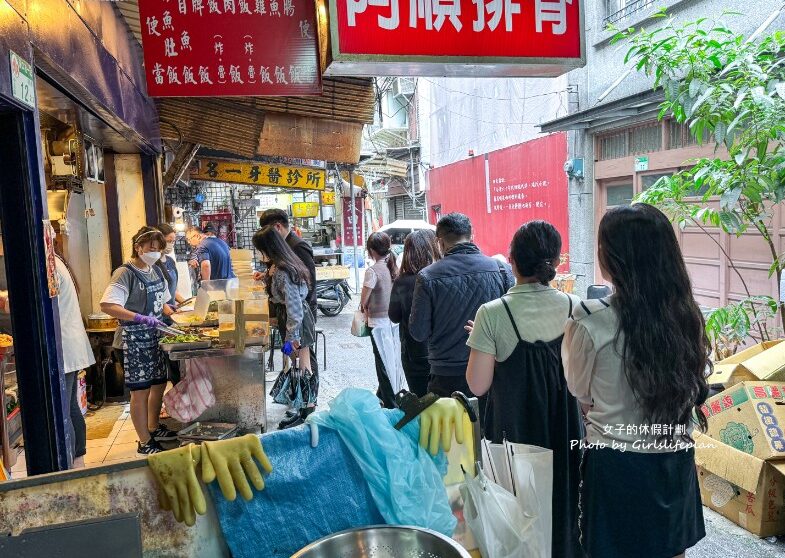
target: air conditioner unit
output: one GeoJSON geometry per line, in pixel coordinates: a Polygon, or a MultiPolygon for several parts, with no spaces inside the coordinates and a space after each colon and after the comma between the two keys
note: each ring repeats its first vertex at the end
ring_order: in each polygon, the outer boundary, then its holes
{"type": "Polygon", "coordinates": [[[400,77],[395,79],[392,86],[392,92],[395,97],[409,97],[414,94],[416,82],[414,78],[400,77]]]}

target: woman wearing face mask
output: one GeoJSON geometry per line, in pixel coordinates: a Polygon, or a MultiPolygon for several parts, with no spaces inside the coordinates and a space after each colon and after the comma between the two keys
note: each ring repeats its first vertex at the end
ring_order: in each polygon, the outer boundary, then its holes
{"type": "Polygon", "coordinates": [[[166,304],[171,298],[166,277],[157,264],[166,245],[164,237],[159,230],[149,227],[142,227],[132,238],[132,259],[115,271],[101,301],[101,311],[120,320],[121,325],[115,337],[114,347],[122,350],[125,382],[131,393],[130,415],[139,439],[137,454],[147,455],[162,451],[159,441],[175,440],[177,434],[159,423],[163,394],[167,379],[165,357],[158,345],[160,337],[158,329],[165,311],[170,312],[166,304]]]}
{"type": "MultiPolygon", "coordinates": [[[[174,307],[182,303],[185,299],[176,292],[179,278],[174,251],[174,247],[176,239],[176,232],[172,226],[166,223],[160,223],[155,227],[164,237],[166,244],[161,258],[156,265],[163,271],[168,283],[170,296],[168,303],[174,307]]],[[[169,373],[169,378],[173,384],[177,384],[180,380],[180,371],[179,362],[167,359],[169,373]]],[[[173,321],[170,316],[164,316],[163,321],[168,325],[173,325],[173,321]]]]}
{"type": "Polygon", "coordinates": [[[166,223],[161,223],[155,227],[163,236],[166,243],[162,256],[158,263],[165,272],[171,296],[169,304],[173,305],[180,304],[186,299],[176,292],[179,276],[174,248],[176,240],[176,232],[173,227],[166,223]]]}

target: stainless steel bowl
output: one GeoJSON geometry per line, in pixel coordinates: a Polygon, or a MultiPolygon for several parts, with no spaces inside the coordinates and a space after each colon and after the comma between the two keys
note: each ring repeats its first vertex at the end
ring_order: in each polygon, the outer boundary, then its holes
{"type": "Polygon", "coordinates": [[[434,531],[416,527],[379,525],[344,531],[327,536],[311,544],[294,554],[291,558],[470,558],[470,554],[456,542],[434,531]]]}

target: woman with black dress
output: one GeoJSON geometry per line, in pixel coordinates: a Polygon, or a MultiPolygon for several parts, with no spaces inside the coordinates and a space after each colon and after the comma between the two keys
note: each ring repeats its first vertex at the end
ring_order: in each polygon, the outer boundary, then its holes
{"type": "Polygon", "coordinates": [[[388,313],[391,321],[398,324],[401,344],[401,359],[409,390],[420,397],[426,395],[430,372],[430,365],[428,361],[428,343],[415,341],[409,334],[409,318],[411,311],[415,284],[418,272],[441,258],[434,231],[423,229],[411,232],[405,239],[402,263],[400,273],[393,283],[388,313]]]}
{"type": "Polygon", "coordinates": [[[709,393],[705,375],[709,362],[709,347],[704,328],[704,318],[694,298],[690,281],[671,222],[659,210],[644,203],[610,209],[600,223],[598,237],[598,259],[603,276],[614,284],[615,294],[605,299],[587,301],[574,311],[575,320],[567,324],[563,349],[564,368],[569,389],[587,409],[587,446],[582,467],[581,504],[581,530],[583,547],[591,558],[626,558],[632,556],[667,558],[681,555],[706,535],[690,433],[696,422],[705,430],[706,418],[699,408],[709,393]]]}
{"type": "Polygon", "coordinates": [[[578,504],[580,449],[571,441],[580,441],[584,435],[578,403],[566,386],[561,359],[561,347],[564,328],[579,300],[549,286],[560,260],[561,236],[551,224],[541,221],[533,221],[523,225],[516,233],[511,244],[510,258],[516,283],[503,298],[485,304],[478,310],[468,342],[471,351],[467,371],[467,382],[473,393],[479,396],[488,393],[483,435],[493,443],[509,442],[533,445],[553,450],[552,556],[563,558],[582,557],[578,528],[578,504]]]}

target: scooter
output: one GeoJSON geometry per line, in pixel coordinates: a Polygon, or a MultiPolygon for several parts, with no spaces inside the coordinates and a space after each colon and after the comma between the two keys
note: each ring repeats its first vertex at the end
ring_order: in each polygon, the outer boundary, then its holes
{"type": "Polygon", "coordinates": [[[317,308],[326,316],[332,317],[338,315],[343,309],[351,298],[348,282],[344,279],[324,279],[316,281],[317,308]]]}

